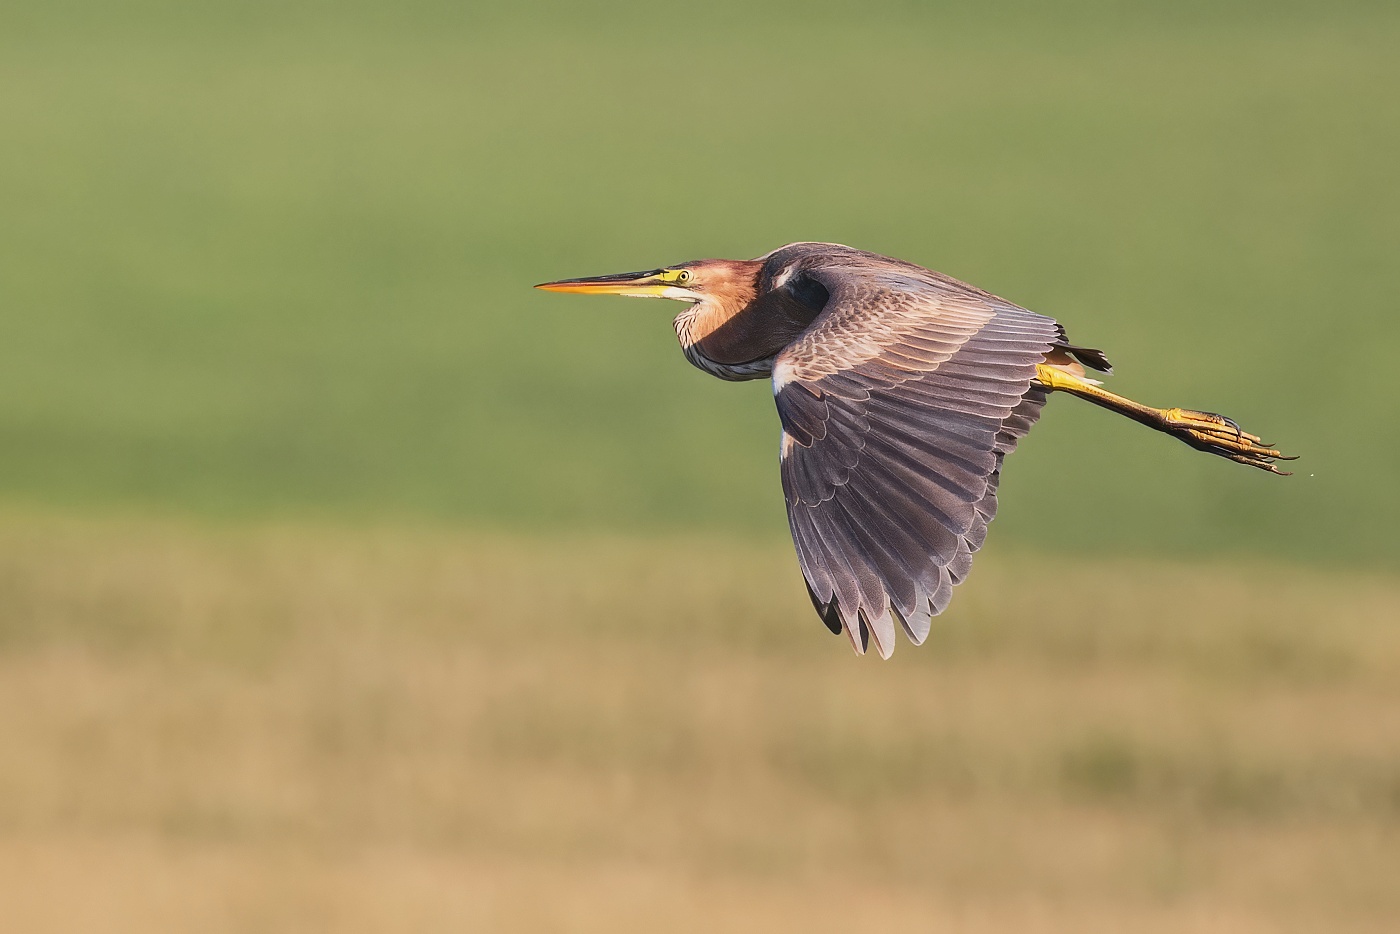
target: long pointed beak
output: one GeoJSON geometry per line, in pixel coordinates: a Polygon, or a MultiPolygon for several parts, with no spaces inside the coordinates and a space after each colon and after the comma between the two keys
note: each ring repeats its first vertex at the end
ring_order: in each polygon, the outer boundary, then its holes
{"type": "Polygon", "coordinates": [[[661,268],[649,271],[616,274],[594,277],[569,279],[539,284],[535,288],[551,292],[593,294],[612,294],[648,297],[663,297],[670,286],[660,279],[661,268]]]}

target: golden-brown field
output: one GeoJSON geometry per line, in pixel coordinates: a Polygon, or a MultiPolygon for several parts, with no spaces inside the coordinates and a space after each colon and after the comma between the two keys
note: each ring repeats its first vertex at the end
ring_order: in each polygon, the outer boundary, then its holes
{"type": "Polygon", "coordinates": [[[857,659],[811,615],[787,548],[707,540],[533,539],[401,529],[226,528],[9,516],[0,521],[0,907],[6,931],[772,931],[1395,931],[1400,918],[1400,580],[1285,568],[1042,559],[991,550],[924,649],[902,645],[891,663],[857,659]]]}

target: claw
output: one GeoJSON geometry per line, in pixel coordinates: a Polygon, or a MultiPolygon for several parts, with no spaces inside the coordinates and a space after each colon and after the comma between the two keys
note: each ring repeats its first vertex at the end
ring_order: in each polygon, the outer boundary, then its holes
{"type": "Polygon", "coordinates": [[[1243,431],[1233,420],[1217,414],[1177,409],[1162,410],[1165,430],[1198,449],[1280,475],[1288,475],[1274,466],[1274,460],[1292,460],[1297,458],[1284,455],[1270,444],[1264,442],[1258,437],[1243,431]]]}
{"type": "Polygon", "coordinates": [[[1233,461],[1265,470],[1279,476],[1292,476],[1291,472],[1279,470],[1272,462],[1272,458],[1268,457],[1243,453],[1236,453],[1214,450],[1210,453],[1216,453],[1233,461]]]}
{"type": "Polygon", "coordinates": [[[1181,429],[1196,430],[1214,434],[1219,434],[1226,430],[1239,442],[1247,440],[1257,445],[1261,442],[1259,437],[1244,431],[1240,425],[1232,419],[1216,413],[1175,408],[1162,411],[1162,416],[1168,429],[1181,429]]]}
{"type": "Polygon", "coordinates": [[[1233,429],[1237,437],[1242,437],[1244,433],[1240,425],[1232,419],[1226,416],[1215,413],[1203,413],[1213,417],[1233,429]]]}

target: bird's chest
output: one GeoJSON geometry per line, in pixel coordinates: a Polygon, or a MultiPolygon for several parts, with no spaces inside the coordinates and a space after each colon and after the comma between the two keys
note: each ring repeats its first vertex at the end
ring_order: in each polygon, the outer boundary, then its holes
{"type": "Polygon", "coordinates": [[[717,361],[705,355],[696,344],[687,344],[682,338],[682,350],[687,360],[701,370],[719,378],[731,381],[744,381],[770,377],[776,355],[760,359],[737,364],[728,364],[717,361]]]}
{"type": "Polygon", "coordinates": [[[714,339],[715,331],[714,325],[703,316],[701,305],[688,308],[676,317],[673,324],[679,342],[686,358],[690,363],[703,371],[722,379],[740,381],[766,377],[772,373],[773,356],[757,359],[735,359],[725,352],[724,345],[714,339]]]}
{"type": "Polygon", "coordinates": [[[694,365],[708,373],[729,380],[747,380],[769,376],[777,354],[800,333],[810,319],[810,313],[799,318],[777,303],[758,300],[734,312],[700,302],[681,312],[674,321],[675,330],[685,356],[694,365]]]}

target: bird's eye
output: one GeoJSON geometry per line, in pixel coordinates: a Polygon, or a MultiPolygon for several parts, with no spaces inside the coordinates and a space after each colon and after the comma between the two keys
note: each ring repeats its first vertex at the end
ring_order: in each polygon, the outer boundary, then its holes
{"type": "Polygon", "coordinates": [[[678,283],[689,283],[693,278],[693,274],[689,269],[684,269],[679,271],[677,278],[678,283]]]}

